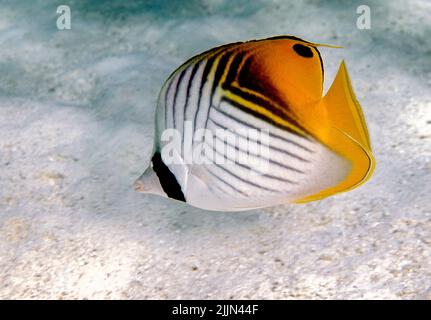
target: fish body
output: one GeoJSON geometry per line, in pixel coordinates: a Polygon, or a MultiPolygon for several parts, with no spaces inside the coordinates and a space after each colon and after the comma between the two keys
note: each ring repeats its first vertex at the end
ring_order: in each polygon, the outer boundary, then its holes
{"type": "Polygon", "coordinates": [[[208,210],[239,211],[287,203],[304,202],[316,200],[357,187],[370,177],[375,164],[371,149],[369,136],[361,108],[354,95],[344,62],[341,67],[328,93],[323,98],[323,64],[317,45],[292,36],[282,36],[267,39],[229,44],[209,50],[190,59],[171,74],[161,89],[157,105],[155,141],[151,164],[134,184],[137,191],[157,194],[186,202],[191,205],[208,210]]]}

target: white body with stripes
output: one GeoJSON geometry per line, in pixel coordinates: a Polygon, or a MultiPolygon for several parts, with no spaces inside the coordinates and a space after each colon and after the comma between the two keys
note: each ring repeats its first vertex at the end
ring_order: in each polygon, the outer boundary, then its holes
{"type": "MultiPolygon", "coordinates": [[[[156,148],[161,154],[164,163],[175,176],[188,204],[210,210],[236,211],[292,202],[334,185],[343,180],[350,169],[350,163],[311,137],[305,138],[277,127],[266,121],[236,107],[227,100],[220,85],[216,85],[213,93],[214,69],[204,79],[203,75],[207,60],[201,59],[176,71],[168,80],[160,93],[157,112],[156,137],[156,148]],[[189,163],[183,151],[183,142],[192,139],[184,124],[188,121],[192,122],[193,134],[199,129],[206,129],[215,134],[217,129],[224,129],[234,134],[239,129],[265,129],[269,134],[269,159],[266,170],[234,162],[222,164],[203,164],[189,163]],[[181,135],[181,141],[162,141],[162,135],[165,129],[175,128],[181,135]],[[169,162],[164,149],[168,145],[170,149],[169,162]]],[[[226,143],[213,146],[215,154],[222,145],[231,150],[235,147],[226,143]]],[[[240,153],[245,140],[240,137],[236,152],[240,153]]],[[[192,147],[186,153],[195,152],[200,144],[192,143],[192,147]]],[[[162,190],[152,192],[164,194],[162,190]]]]}

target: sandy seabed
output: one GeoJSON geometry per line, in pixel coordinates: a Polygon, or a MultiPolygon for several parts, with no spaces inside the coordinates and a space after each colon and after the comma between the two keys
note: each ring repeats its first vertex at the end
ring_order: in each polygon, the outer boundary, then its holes
{"type": "Polygon", "coordinates": [[[404,1],[375,1],[371,2],[372,23],[370,31],[356,29],[357,9],[362,1],[229,1],[225,0],[150,2],[131,1],[128,5],[93,1],[68,1],[72,12],[72,30],[59,31],[56,27],[58,1],[34,1],[0,1],[0,279],[0,298],[62,299],[129,298],[216,298],[225,299],[360,298],[431,299],[431,4],[428,0],[404,1]],[[149,162],[153,136],[155,104],[160,87],[171,71],[189,57],[214,46],[234,41],[268,37],[280,34],[292,34],[314,42],[343,45],[345,49],[322,49],[326,70],[325,89],[331,84],[342,57],[346,61],[357,96],[364,108],[378,165],[372,180],[354,191],[306,205],[289,205],[238,213],[207,212],[159,197],[134,193],[131,185],[149,162]]]}

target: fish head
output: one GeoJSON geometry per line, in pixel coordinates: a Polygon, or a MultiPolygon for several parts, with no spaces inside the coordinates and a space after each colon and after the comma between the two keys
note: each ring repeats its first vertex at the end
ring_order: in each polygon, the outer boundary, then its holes
{"type": "Polygon", "coordinates": [[[134,186],[135,191],[143,193],[150,193],[185,202],[185,197],[176,177],[171,170],[163,161],[160,153],[156,152],[153,156],[150,164],[141,176],[135,181],[134,186]]]}
{"type": "Polygon", "coordinates": [[[141,193],[146,193],[155,194],[160,196],[167,197],[167,195],[164,191],[163,189],[159,178],[152,168],[152,166],[149,166],[139,178],[135,181],[133,186],[135,191],[141,193]]]}

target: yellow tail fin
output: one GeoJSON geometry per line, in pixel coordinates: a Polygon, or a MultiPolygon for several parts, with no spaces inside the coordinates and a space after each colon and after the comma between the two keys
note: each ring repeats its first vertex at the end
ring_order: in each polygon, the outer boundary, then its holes
{"type": "Polygon", "coordinates": [[[370,140],[367,128],[361,107],[354,94],[344,61],[340,65],[338,73],[333,83],[321,103],[321,108],[326,108],[329,126],[328,134],[322,142],[338,154],[350,161],[352,165],[352,169],[345,179],[337,185],[321,191],[318,193],[299,200],[298,202],[306,202],[321,199],[334,194],[350,190],[357,187],[362,184],[370,178],[375,166],[375,160],[372,154],[370,140]]]}
{"type": "Polygon", "coordinates": [[[329,116],[334,126],[347,133],[361,144],[366,149],[371,152],[371,147],[370,140],[364,116],[361,107],[354,94],[344,61],[342,61],[336,77],[334,81],[323,100],[324,103],[328,111],[329,116]]]}

